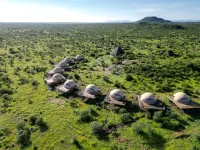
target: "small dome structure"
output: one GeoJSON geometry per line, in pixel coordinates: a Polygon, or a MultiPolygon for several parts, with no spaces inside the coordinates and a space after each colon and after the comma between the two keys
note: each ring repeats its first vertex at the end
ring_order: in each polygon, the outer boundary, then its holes
{"type": "Polygon", "coordinates": [[[54,73],[62,73],[62,68],[60,67],[55,67],[53,70],[54,73]]]}
{"type": "Polygon", "coordinates": [[[179,92],[173,95],[174,97],[174,101],[175,101],[185,104],[189,104],[190,103],[190,99],[188,95],[187,94],[182,92],[179,92]]]}
{"type": "Polygon", "coordinates": [[[120,101],[124,99],[124,94],[121,90],[117,89],[115,89],[111,91],[109,95],[109,97],[115,100],[120,101]]]}
{"type": "Polygon", "coordinates": [[[64,83],[64,87],[68,89],[72,89],[76,87],[78,85],[72,80],[68,80],[64,83]]]}
{"type": "Polygon", "coordinates": [[[142,94],[140,99],[142,99],[140,100],[148,104],[155,104],[157,99],[157,98],[154,94],[147,92],[148,93],[144,93],[143,96],[142,94]]]}
{"type": "Polygon", "coordinates": [[[62,61],[57,65],[62,68],[62,67],[66,67],[68,65],[64,62],[66,61],[62,61]]]}
{"type": "Polygon", "coordinates": [[[52,77],[52,81],[57,82],[62,81],[60,80],[65,80],[65,77],[63,75],[56,73],[58,74],[54,74],[52,77]]]}
{"type": "Polygon", "coordinates": [[[65,63],[72,63],[73,62],[72,58],[66,57],[64,60],[65,63]]]}
{"type": "Polygon", "coordinates": [[[78,60],[83,60],[85,58],[81,55],[77,55],[75,58],[78,60]]]}
{"type": "Polygon", "coordinates": [[[92,95],[96,95],[99,91],[99,89],[96,85],[92,84],[89,84],[85,89],[86,92],[92,95]]]}

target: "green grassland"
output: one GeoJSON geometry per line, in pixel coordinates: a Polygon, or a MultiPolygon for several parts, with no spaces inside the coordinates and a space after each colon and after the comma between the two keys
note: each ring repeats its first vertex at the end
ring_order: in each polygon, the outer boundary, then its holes
{"type": "Polygon", "coordinates": [[[67,150],[75,149],[94,150],[142,150],[151,149],[160,150],[164,149],[169,150],[196,150],[200,149],[200,111],[185,112],[179,109],[167,100],[166,93],[172,94],[178,91],[183,91],[192,97],[195,102],[200,103],[200,33],[200,24],[196,23],[181,24],[184,28],[179,29],[175,28],[171,25],[145,24],[0,24],[0,139],[0,149],[67,150]],[[64,97],[56,91],[49,91],[44,81],[44,76],[46,72],[52,69],[52,65],[57,63],[66,57],[73,57],[79,54],[83,55],[86,59],[72,66],[71,71],[64,72],[65,77],[73,80],[80,84],[80,89],[82,89],[88,84],[95,84],[102,90],[103,96],[97,100],[101,101],[106,94],[111,90],[115,88],[119,88],[125,93],[130,104],[127,108],[123,109],[116,108],[102,103],[100,106],[95,106],[95,102],[88,103],[84,103],[83,99],[75,95],[64,97]],[[136,93],[152,92],[155,93],[160,101],[171,109],[164,112],[143,112],[138,109],[138,105],[136,99],[136,93]],[[101,136],[96,136],[92,129],[94,122],[97,122],[105,128],[115,130],[110,130],[109,134],[101,136]],[[115,58],[109,55],[110,51],[120,44],[125,51],[125,55],[115,58]],[[132,59],[133,63],[126,65],[121,62],[132,59]],[[81,117],[85,115],[89,118],[80,122],[81,117]],[[126,117],[132,121],[126,123],[126,117]],[[115,68],[118,63],[121,68],[115,68]],[[65,103],[58,103],[64,99],[65,103]],[[110,67],[109,71],[104,70],[110,67]],[[173,55],[169,52],[172,51],[173,55]]]}

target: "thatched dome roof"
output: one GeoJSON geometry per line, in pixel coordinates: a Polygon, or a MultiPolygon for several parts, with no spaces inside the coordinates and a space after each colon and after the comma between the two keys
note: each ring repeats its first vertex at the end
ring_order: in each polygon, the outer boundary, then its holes
{"type": "Polygon", "coordinates": [[[122,48],[119,46],[117,47],[113,50],[112,51],[110,54],[110,55],[115,56],[119,56],[124,54],[125,53],[123,49],[122,51],[122,48]]]}
{"type": "Polygon", "coordinates": [[[54,73],[62,73],[62,68],[60,67],[55,67],[53,70],[54,73]]]}
{"type": "Polygon", "coordinates": [[[72,63],[73,61],[73,59],[68,57],[67,56],[64,60],[65,63],[72,63]]]}
{"type": "Polygon", "coordinates": [[[72,89],[76,87],[78,85],[72,80],[68,80],[64,83],[64,87],[68,89],[72,89]]]}
{"type": "Polygon", "coordinates": [[[66,78],[62,75],[57,73],[58,74],[54,74],[52,77],[52,79],[54,82],[58,82],[65,79],[66,78]]]}
{"type": "Polygon", "coordinates": [[[187,94],[182,92],[177,92],[179,93],[174,94],[174,100],[184,104],[186,104],[190,103],[190,99],[188,95],[187,94]]]}
{"type": "Polygon", "coordinates": [[[154,94],[147,92],[148,93],[143,93],[145,94],[141,95],[141,101],[142,101],[148,104],[155,104],[157,99],[157,98],[154,94]]]}
{"type": "Polygon", "coordinates": [[[95,95],[99,92],[99,88],[95,85],[93,84],[89,84],[85,89],[85,91],[89,93],[90,94],[95,95]]]}
{"type": "Polygon", "coordinates": [[[115,100],[116,100],[120,101],[124,99],[124,94],[121,90],[117,89],[115,89],[111,91],[109,95],[109,97],[115,100]]]}
{"type": "Polygon", "coordinates": [[[66,67],[67,65],[68,64],[64,61],[62,61],[57,65],[62,68],[62,67],[66,67]]]}
{"type": "Polygon", "coordinates": [[[78,60],[83,60],[85,58],[81,55],[78,55],[74,58],[78,60]]]}

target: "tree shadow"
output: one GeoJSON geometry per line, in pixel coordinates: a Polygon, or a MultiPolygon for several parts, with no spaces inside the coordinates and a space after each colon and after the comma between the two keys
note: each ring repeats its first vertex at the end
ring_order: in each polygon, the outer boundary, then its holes
{"type": "Polygon", "coordinates": [[[156,148],[163,149],[164,147],[164,145],[166,141],[163,137],[163,136],[160,135],[153,131],[152,131],[149,133],[143,132],[143,130],[140,134],[142,137],[151,148],[156,148]]]}
{"type": "Polygon", "coordinates": [[[185,110],[183,111],[191,117],[191,120],[190,121],[200,120],[200,114],[199,116],[200,112],[200,109],[194,109],[190,110],[185,110]]]}

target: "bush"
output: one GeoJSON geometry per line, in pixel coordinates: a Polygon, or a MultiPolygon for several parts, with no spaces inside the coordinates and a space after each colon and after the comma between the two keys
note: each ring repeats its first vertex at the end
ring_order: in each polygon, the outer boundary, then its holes
{"type": "Polygon", "coordinates": [[[132,116],[128,113],[125,113],[120,116],[121,121],[123,124],[127,124],[133,122],[133,120],[132,116]]]}
{"type": "Polygon", "coordinates": [[[103,136],[105,132],[104,133],[103,126],[101,123],[97,122],[92,122],[91,125],[92,129],[92,133],[96,136],[99,137],[103,136]]]}
{"type": "Polygon", "coordinates": [[[90,107],[89,110],[90,113],[94,116],[98,116],[98,113],[94,108],[90,107]]]}
{"type": "Polygon", "coordinates": [[[30,140],[31,134],[29,130],[27,129],[23,130],[18,130],[17,133],[16,137],[17,141],[17,143],[22,144],[24,146],[28,145],[29,143],[30,145],[30,140]]]}
{"type": "Polygon", "coordinates": [[[92,119],[88,110],[81,112],[79,119],[81,122],[90,122],[92,119]]]}
{"type": "Polygon", "coordinates": [[[125,79],[128,81],[132,81],[134,79],[131,75],[127,74],[125,79]]]}
{"type": "Polygon", "coordinates": [[[39,84],[40,83],[35,80],[33,80],[31,84],[33,85],[31,86],[38,86],[39,84]]]}
{"type": "Polygon", "coordinates": [[[126,109],[122,108],[119,110],[120,115],[121,114],[127,113],[126,109]]]}
{"type": "Polygon", "coordinates": [[[162,119],[162,115],[163,117],[162,112],[163,111],[158,111],[154,113],[153,120],[156,120],[154,121],[160,122],[162,119]]]}
{"type": "Polygon", "coordinates": [[[43,132],[47,130],[48,128],[47,124],[45,123],[42,117],[41,117],[37,118],[37,120],[35,122],[35,124],[39,126],[40,131],[43,132]]]}
{"type": "Polygon", "coordinates": [[[29,120],[31,125],[35,125],[36,124],[37,116],[34,115],[30,117],[29,120]]]}
{"type": "Polygon", "coordinates": [[[137,134],[142,134],[143,132],[144,125],[142,123],[138,122],[134,124],[133,124],[132,128],[134,133],[135,132],[137,134]]]}
{"type": "Polygon", "coordinates": [[[20,130],[24,129],[25,125],[25,122],[19,122],[16,126],[17,129],[20,130]]]}

